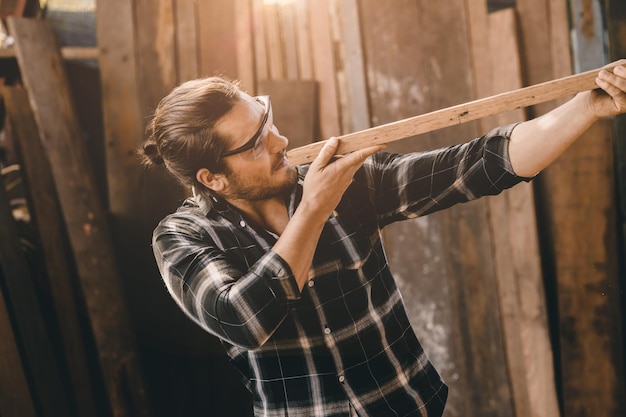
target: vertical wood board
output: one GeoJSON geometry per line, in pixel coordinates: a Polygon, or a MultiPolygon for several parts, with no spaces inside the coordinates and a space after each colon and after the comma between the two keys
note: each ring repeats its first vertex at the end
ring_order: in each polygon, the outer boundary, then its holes
{"type": "Polygon", "coordinates": [[[175,4],[174,12],[175,16],[176,65],[177,71],[177,84],[193,79],[198,78],[199,74],[198,49],[198,29],[196,2],[195,0],[174,0],[175,4]]]}
{"type": "MultiPolygon", "coordinates": [[[[451,387],[448,409],[449,415],[461,415],[469,410],[478,415],[513,415],[496,295],[490,289],[495,286],[494,266],[489,251],[481,250],[491,246],[484,200],[388,228],[384,234],[392,270],[400,283],[411,319],[426,350],[451,387]]],[[[446,1],[435,8],[425,2],[404,1],[360,2],[364,31],[364,42],[373,124],[377,125],[467,101],[475,96],[471,66],[464,2],[446,1]]],[[[468,140],[477,135],[476,123],[438,132],[387,147],[392,150],[404,152],[449,145],[468,140]]]]}
{"type": "Polygon", "coordinates": [[[220,75],[232,78],[238,78],[237,54],[235,52],[237,48],[235,17],[235,1],[196,1],[199,25],[198,36],[200,71],[200,76],[207,76],[220,75]]]}
{"type": "MultiPolygon", "coordinates": [[[[558,416],[559,412],[556,394],[555,379],[546,309],[534,206],[533,188],[531,184],[521,184],[499,196],[487,198],[494,245],[493,249],[506,349],[516,416],[558,416]]],[[[477,71],[477,85],[483,89],[478,95],[485,96],[521,88],[523,84],[515,14],[514,9],[505,9],[488,15],[486,22],[488,50],[481,62],[481,70],[477,71]]],[[[481,129],[485,131],[497,126],[525,120],[524,110],[520,109],[481,120],[481,129]]]]}
{"type": "Polygon", "coordinates": [[[16,40],[16,54],[39,129],[41,139],[49,158],[77,269],[91,322],[105,384],[114,416],[141,416],[149,414],[149,409],[126,305],[103,207],[95,192],[96,188],[78,126],[57,41],[47,22],[27,19],[9,19],[9,27],[16,40]],[[43,68],[45,76],[40,73],[43,68]]]}
{"type": "Polygon", "coordinates": [[[316,0],[308,2],[312,32],[311,32],[313,67],[314,78],[319,82],[319,98],[320,138],[315,139],[324,139],[342,134],[341,130],[337,88],[335,74],[334,48],[331,36],[331,32],[328,0],[316,0]]]}
{"type": "MultiPolygon", "coordinates": [[[[2,288],[6,290],[4,299],[11,312],[15,326],[14,331],[16,343],[20,348],[23,355],[22,362],[32,392],[35,408],[42,417],[71,416],[71,410],[61,373],[48,332],[39,300],[33,274],[27,263],[20,241],[21,237],[13,217],[8,194],[2,182],[0,190],[0,275],[3,279],[2,288]]],[[[23,387],[16,387],[22,389],[20,404],[28,413],[29,409],[23,387]]],[[[15,380],[19,382],[19,372],[15,380]]]]}
{"type": "Polygon", "coordinates": [[[37,229],[47,275],[47,283],[55,310],[61,336],[64,358],[68,368],[72,393],[79,415],[87,417],[97,415],[93,388],[86,353],[87,348],[79,322],[80,314],[76,301],[72,279],[74,275],[66,253],[66,234],[63,228],[63,222],[56,195],[56,188],[52,179],[50,166],[41,146],[35,120],[28,101],[28,94],[24,89],[16,87],[3,87],[2,94],[7,108],[12,134],[21,163],[22,174],[28,193],[29,208],[32,220],[37,229]]]}
{"type": "Polygon", "coordinates": [[[252,5],[251,0],[236,0],[235,6],[237,54],[237,67],[238,77],[241,82],[241,87],[246,91],[250,91],[253,95],[256,88],[254,56],[253,25],[252,5]]]}

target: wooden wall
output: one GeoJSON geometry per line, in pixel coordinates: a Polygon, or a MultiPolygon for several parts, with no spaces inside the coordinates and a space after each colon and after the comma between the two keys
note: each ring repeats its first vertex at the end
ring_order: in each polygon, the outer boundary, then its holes
{"type": "MultiPolygon", "coordinates": [[[[178,83],[194,77],[220,74],[241,79],[244,88],[253,93],[262,91],[267,82],[315,81],[315,97],[291,96],[291,103],[313,102],[319,124],[310,137],[311,141],[369,127],[573,73],[566,1],[518,0],[516,8],[489,14],[484,0],[448,0],[435,4],[418,0],[303,0],[266,5],[260,0],[212,1],[170,0],[124,2],[112,0],[98,6],[99,38],[109,161],[109,196],[112,214],[123,231],[134,223],[132,245],[146,246],[151,225],[181,199],[174,186],[168,199],[150,175],[140,171],[130,151],[142,140],[143,123],[161,96],[178,83]]],[[[623,410],[623,370],[619,358],[622,351],[616,228],[610,121],[596,125],[584,140],[537,180],[538,188],[525,184],[498,197],[486,199],[389,228],[384,235],[393,269],[399,280],[412,321],[427,350],[451,386],[448,416],[467,414],[535,416],[584,415],[585,407],[597,410],[623,410]],[[593,368],[602,370],[594,379],[593,368]]],[[[436,132],[390,146],[392,150],[404,152],[463,142],[493,127],[543,113],[558,103],[547,103],[531,109],[436,132]]],[[[154,312],[143,303],[137,316],[147,329],[158,328],[172,311],[154,312]]],[[[142,282],[157,303],[167,306],[152,270],[142,282]]],[[[171,333],[145,330],[151,343],[170,345],[171,333]]],[[[148,254],[140,267],[129,268],[136,277],[149,264],[148,254]]],[[[588,13],[596,3],[583,0],[581,5],[588,13]]],[[[188,348],[196,351],[195,341],[188,348]]]]}
{"type": "MultiPolygon", "coordinates": [[[[134,151],[144,138],[145,125],[158,100],[179,83],[197,77],[219,74],[239,79],[249,93],[271,93],[276,107],[300,104],[310,119],[293,127],[298,139],[292,146],[393,121],[572,73],[580,53],[571,49],[567,0],[517,0],[515,8],[489,13],[486,0],[300,0],[272,4],[259,0],[108,0],[97,3],[97,30],[107,165],[108,201],[113,237],[156,416],[251,415],[250,400],[228,364],[219,344],[184,318],[165,292],[152,258],[149,236],[158,219],[175,209],[186,193],[161,172],[142,169],[134,151]]],[[[427,352],[452,388],[446,416],[611,416],[625,414],[623,347],[623,268],[620,275],[619,254],[624,252],[618,227],[615,172],[623,169],[623,160],[614,157],[612,121],[602,121],[532,184],[523,184],[496,197],[487,198],[388,228],[383,235],[391,265],[399,283],[413,324],[427,352]]],[[[544,113],[558,103],[548,103],[394,143],[389,150],[407,152],[454,144],[471,139],[493,127],[544,113]]],[[[624,52],[623,7],[616,1],[571,0],[573,29],[595,49],[603,7],[615,12],[609,26],[615,59],[624,52]]]]}

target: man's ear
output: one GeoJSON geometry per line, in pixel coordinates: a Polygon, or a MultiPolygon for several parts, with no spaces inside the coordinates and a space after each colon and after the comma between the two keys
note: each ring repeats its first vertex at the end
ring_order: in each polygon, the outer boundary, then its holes
{"type": "Polygon", "coordinates": [[[226,184],[225,180],[225,176],[221,174],[215,174],[205,168],[202,168],[197,171],[196,175],[196,179],[202,184],[209,189],[218,193],[222,192],[226,184]]]}

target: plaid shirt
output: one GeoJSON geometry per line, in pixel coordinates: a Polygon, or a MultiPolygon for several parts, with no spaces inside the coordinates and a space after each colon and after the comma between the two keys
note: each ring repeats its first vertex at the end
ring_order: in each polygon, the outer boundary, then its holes
{"type": "MultiPolygon", "coordinates": [[[[393,222],[423,215],[484,195],[495,194],[523,180],[513,174],[508,157],[508,139],[513,126],[506,126],[465,144],[429,152],[398,155],[381,152],[369,158],[355,176],[335,212],[325,224],[309,273],[309,280],[301,294],[287,263],[272,250],[276,237],[246,221],[236,209],[216,197],[210,210],[200,196],[188,199],[179,210],[165,218],[154,231],[153,248],[160,271],[171,296],[190,318],[207,331],[221,339],[233,363],[243,375],[244,382],[253,395],[255,416],[348,417],[351,405],[360,417],[411,416],[441,416],[447,397],[447,387],[425,354],[411,327],[398,289],[390,272],[381,242],[380,229],[393,222]]],[[[309,166],[300,166],[300,180],[288,202],[289,215],[293,215],[302,196],[302,180],[309,166]]]]}

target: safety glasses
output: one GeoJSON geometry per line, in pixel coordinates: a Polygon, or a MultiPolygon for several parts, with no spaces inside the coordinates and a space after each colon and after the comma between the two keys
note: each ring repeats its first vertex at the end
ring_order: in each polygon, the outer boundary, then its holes
{"type": "Polygon", "coordinates": [[[271,105],[270,96],[254,96],[255,100],[264,106],[265,112],[260,126],[256,133],[243,145],[235,149],[222,153],[221,157],[226,157],[239,154],[242,159],[247,160],[252,160],[256,159],[263,154],[267,144],[267,139],[272,126],[273,126],[273,114],[271,105]]]}

